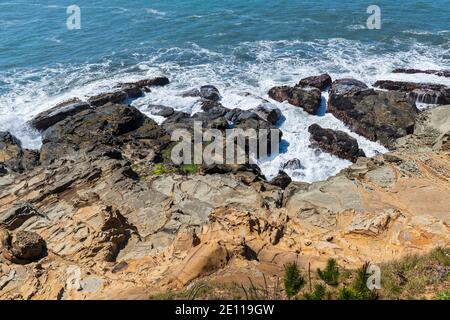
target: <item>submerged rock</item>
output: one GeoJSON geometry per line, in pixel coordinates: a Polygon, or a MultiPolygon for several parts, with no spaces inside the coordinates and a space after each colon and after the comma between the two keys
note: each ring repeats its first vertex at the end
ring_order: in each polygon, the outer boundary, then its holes
{"type": "Polygon", "coordinates": [[[450,88],[444,85],[423,83],[405,82],[396,81],[380,80],[373,85],[383,89],[399,91],[407,93],[410,98],[414,101],[430,104],[450,104],[450,88]]]}
{"type": "Polygon", "coordinates": [[[373,141],[378,141],[388,148],[393,146],[395,140],[413,132],[416,117],[418,113],[415,103],[411,102],[405,93],[379,91],[371,89],[359,81],[346,79],[345,81],[339,80],[333,83],[328,104],[327,111],[331,113],[346,124],[355,132],[373,141]]]}
{"type": "Polygon", "coordinates": [[[259,116],[261,118],[266,121],[267,121],[272,124],[275,125],[282,116],[281,112],[277,107],[272,104],[268,103],[264,103],[259,105],[255,108],[250,110],[259,116]]]}
{"type": "Polygon", "coordinates": [[[75,98],[63,102],[58,104],[50,109],[40,113],[36,116],[30,121],[30,125],[34,128],[40,131],[43,131],[60,121],[68,117],[80,112],[91,108],[90,103],[84,102],[77,98],[75,98]]]}
{"type": "Polygon", "coordinates": [[[88,99],[89,104],[95,107],[101,106],[106,104],[109,103],[114,103],[119,104],[124,102],[128,97],[127,93],[124,91],[114,91],[116,92],[103,93],[92,97],[88,99]]]}
{"type": "Polygon", "coordinates": [[[296,170],[300,169],[304,169],[304,167],[299,159],[295,158],[288,161],[282,165],[282,169],[296,170]]]}
{"type": "Polygon", "coordinates": [[[297,86],[302,87],[314,87],[322,91],[331,86],[332,82],[332,78],[327,74],[320,74],[322,75],[308,77],[301,80],[300,81],[297,86]]]}
{"type": "Polygon", "coordinates": [[[335,131],[331,129],[325,129],[316,124],[312,124],[308,129],[308,132],[311,134],[310,139],[313,147],[318,148],[325,152],[330,153],[340,158],[355,162],[358,157],[365,157],[364,151],[360,149],[356,139],[352,137],[346,133],[342,131],[335,131]]]}
{"type": "Polygon", "coordinates": [[[302,108],[310,114],[315,115],[317,114],[317,112],[321,105],[321,92],[319,89],[312,87],[304,87],[302,88],[298,87],[280,86],[271,88],[268,93],[271,98],[277,101],[282,102],[286,101],[291,104],[302,108]]]}

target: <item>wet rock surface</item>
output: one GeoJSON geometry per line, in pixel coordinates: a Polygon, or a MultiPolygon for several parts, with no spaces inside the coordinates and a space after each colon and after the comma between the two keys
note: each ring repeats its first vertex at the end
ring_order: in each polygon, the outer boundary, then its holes
{"type": "Polygon", "coordinates": [[[404,82],[396,81],[380,80],[373,85],[382,89],[393,90],[407,93],[411,100],[423,103],[432,104],[450,104],[450,88],[444,85],[436,84],[419,83],[411,82],[404,82]]]}
{"type": "Polygon", "coordinates": [[[61,121],[70,116],[72,116],[78,113],[91,108],[90,103],[84,102],[77,98],[75,98],[70,100],[62,102],[54,107],[39,114],[31,120],[30,124],[34,128],[41,131],[45,130],[60,121],[61,121]]]}
{"type": "Polygon", "coordinates": [[[355,132],[373,141],[378,141],[386,147],[391,148],[396,140],[413,132],[418,111],[414,103],[410,101],[406,94],[397,91],[387,92],[368,89],[363,83],[353,80],[337,80],[333,85],[330,94],[327,111],[331,113],[346,124],[355,132]]]}
{"type": "Polygon", "coordinates": [[[341,131],[337,131],[330,129],[325,129],[316,124],[312,124],[308,129],[308,132],[311,134],[310,139],[312,147],[317,148],[325,152],[330,153],[340,158],[355,162],[358,157],[365,157],[364,151],[360,149],[357,140],[346,133],[341,131]]]}

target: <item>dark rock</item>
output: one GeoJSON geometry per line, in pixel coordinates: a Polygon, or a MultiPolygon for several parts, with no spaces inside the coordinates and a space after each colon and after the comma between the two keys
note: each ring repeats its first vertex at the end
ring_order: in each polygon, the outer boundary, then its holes
{"type": "Polygon", "coordinates": [[[200,88],[200,94],[203,99],[214,101],[219,101],[220,99],[220,95],[219,91],[215,86],[209,85],[205,85],[200,88]]]}
{"type": "Polygon", "coordinates": [[[331,129],[325,129],[316,124],[312,124],[308,129],[309,133],[311,134],[310,139],[312,147],[321,149],[323,151],[337,156],[340,158],[355,162],[358,157],[366,157],[362,149],[360,149],[356,139],[350,136],[346,133],[341,131],[335,131],[331,129]]]}
{"type": "Polygon", "coordinates": [[[136,154],[151,154],[150,150],[157,150],[161,147],[165,146],[171,139],[162,128],[135,108],[131,106],[112,104],[107,104],[100,107],[84,111],[61,121],[46,130],[43,135],[43,143],[40,156],[41,163],[46,165],[57,159],[71,156],[80,151],[89,152],[95,151],[102,152],[115,148],[121,151],[125,148],[127,149],[127,154],[132,154],[133,149],[136,154]]]}
{"type": "Polygon", "coordinates": [[[263,103],[253,109],[250,110],[259,116],[259,117],[266,121],[267,121],[272,124],[275,125],[281,117],[282,115],[281,111],[275,106],[269,103],[263,103]]]}
{"type": "Polygon", "coordinates": [[[73,115],[80,112],[91,108],[88,102],[84,102],[77,98],[75,98],[63,102],[39,114],[30,121],[30,125],[34,128],[41,131],[45,130],[49,127],[62,120],[69,116],[73,115]]]}
{"type": "Polygon", "coordinates": [[[331,77],[327,74],[323,74],[318,76],[313,76],[302,79],[298,84],[299,87],[313,87],[317,88],[322,91],[331,86],[332,82],[332,81],[331,77]]]}
{"type": "Polygon", "coordinates": [[[417,74],[421,73],[422,74],[431,74],[443,77],[447,77],[450,78],[450,70],[425,70],[411,69],[399,68],[394,70],[393,69],[393,73],[398,73],[413,74],[417,74]]]}
{"type": "Polygon", "coordinates": [[[271,184],[279,187],[284,190],[284,188],[285,190],[288,186],[292,181],[292,180],[284,171],[280,171],[278,175],[270,182],[271,184]]]}
{"type": "Polygon", "coordinates": [[[128,98],[133,99],[135,99],[140,97],[143,95],[143,91],[141,87],[139,85],[130,83],[128,84],[123,84],[120,89],[126,93],[128,98]]]}
{"type": "Polygon", "coordinates": [[[126,92],[124,91],[114,91],[116,92],[104,93],[100,94],[92,97],[88,99],[88,101],[92,106],[96,107],[104,105],[108,103],[114,103],[119,104],[124,102],[128,97],[126,92]]]}
{"type": "Polygon", "coordinates": [[[174,112],[175,112],[173,108],[161,105],[150,105],[146,108],[149,110],[150,110],[151,114],[159,116],[168,117],[174,114],[174,112]]]}
{"type": "Polygon", "coordinates": [[[190,90],[180,93],[182,94],[179,94],[183,97],[201,97],[201,91],[195,88],[190,90]]]}
{"type": "Polygon", "coordinates": [[[44,240],[38,234],[34,232],[24,231],[20,231],[13,235],[12,238],[10,251],[13,258],[12,261],[16,263],[27,263],[38,260],[46,255],[46,244],[44,240]]]}
{"type": "Polygon", "coordinates": [[[283,164],[282,169],[296,170],[300,169],[304,169],[303,165],[302,165],[300,160],[296,158],[294,159],[292,159],[283,164]]]}
{"type": "Polygon", "coordinates": [[[140,80],[140,81],[135,82],[136,85],[142,88],[144,87],[159,86],[164,86],[169,84],[170,82],[168,78],[166,77],[156,77],[156,78],[140,80]]]}
{"type": "Polygon", "coordinates": [[[430,104],[450,104],[450,88],[444,85],[423,83],[403,82],[396,81],[380,80],[373,85],[383,89],[399,91],[407,93],[410,98],[414,101],[430,104]]]}
{"type": "Polygon", "coordinates": [[[415,103],[411,102],[405,93],[377,91],[372,89],[366,89],[364,84],[359,84],[352,80],[352,83],[341,83],[336,81],[333,83],[328,103],[327,112],[331,113],[346,124],[355,132],[373,141],[378,141],[388,148],[392,147],[395,140],[413,132],[416,117],[418,113],[415,103]]]}
{"type": "Polygon", "coordinates": [[[331,92],[331,94],[336,95],[341,95],[350,93],[352,91],[361,91],[369,88],[368,87],[365,83],[364,83],[358,80],[349,78],[343,78],[345,79],[340,79],[336,80],[332,83],[331,92]]]}
{"type": "Polygon", "coordinates": [[[38,211],[33,205],[28,202],[21,202],[14,204],[11,208],[4,212],[0,213],[0,225],[8,230],[14,230],[18,228],[23,225],[23,223],[29,219],[34,216],[39,216],[41,215],[38,211]]]}
{"type": "Polygon", "coordinates": [[[273,99],[277,101],[282,102],[286,101],[291,104],[302,108],[310,114],[315,115],[317,114],[317,112],[321,105],[321,92],[318,88],[308,87],[303,88],[297,87],[282,86],[278,87],[275,87],[269,90],[269,96],[273,99]]]}
{"type": "Polygon", "coordinates": [[[107,157],[111,159],[122,160],[123,158],[122,154],[119,150],[115,149],[109,149],[103,153],[103,156],[107,157]]]}

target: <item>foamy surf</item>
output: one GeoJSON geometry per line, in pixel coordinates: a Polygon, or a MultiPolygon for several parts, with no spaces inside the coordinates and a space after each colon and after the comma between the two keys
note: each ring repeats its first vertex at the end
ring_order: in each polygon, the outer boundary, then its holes
{"type": "MultiPolygon", "coordinates": [[[[212,84],[218,87],[222,95],[222,104],[228,108],[252,109],[268,99],[267,93],[270,88],[277,85],[292,85],[304,77],[329,72],[333,79],[348,77],[359,79],[370,85],[379,80],[393,80],[450,84],[450,79],[426,74],[392,74],[393,68],[412,67],[420,69],[438,69],[449,68],[442,56],[448,52],[448,48],[426,48],[417,44],[412,45],[408,51],[381,54],[373,51],[373,45],[341,39],[330,39],[313,42],[289,41],[268,41],[244,42],[237,47],[216,51],[193,44],[185,48],[160,49],[147,56],[135,53],[132,58],[140,61],[134,64],[118,66],[109,61],[99,64],[88,64],[81,67],[73,66],[20,71],[15,73],[0,73],[0,82],[6,83],[0,96],[0,130],[9,131],[21,139],[24,147],[38,149],[41,144],[41,136],[25,124],[36,115],[62,101],[75,97],[86,99],[95,94],[110,91],[120,82],[135,81],[143,78],[165,75],[170,78],[171,84],[165,87],[152,89],[151,93],[131,103],[160,124],[165,118],[152,115],[150,105],[164,105],[191,114],[201,111],[197,99],[178,96],[180,92],[207,84],[212,84]]],[[[287,161],[298,158],[303,166],[297,170],[285,170],[294,180],[311,182],[326,179],[349,166],[350,162],[310,148],[308,127],[315,122],[323,127],[344,131],[357,139],[360,146],[368,156],[386,152],[385,148],[354,133],[332,115],[324,112],[326,107],[322,106],[323,116],[312,116],[289,104],[269,101],[281,109],[286,120],[279,125],[283,133],[283,152],[277,156],[261,162],[260,167],[267,178],[272,179],[287,161]]]]}

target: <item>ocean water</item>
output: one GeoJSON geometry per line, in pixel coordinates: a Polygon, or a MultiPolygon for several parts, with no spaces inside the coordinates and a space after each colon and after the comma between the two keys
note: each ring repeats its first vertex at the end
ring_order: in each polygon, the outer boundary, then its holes
{"type": "MultiPolygon", "coordinates": [[[[368,30],[365,24],[369,15],[366,10],[372,1],[353,0],[331,1],[284,0],[280,1],[194,0],[69,0],[0,0],[0,130],[8,130],[20,138],[25,147],[40,148],[41,136],[26,126],[26,122],[38,113],[65,99],[76,96],[83,98],[111,89],[117,82],[161,75],[167,75],[172,82],[169,86],[155,90],[132,103],[149,115],[148,104],[163,104],[192,113],[199,109],[196,99],[175,96],[181,91],[205,84],[213,84],[219,88],[223,96],[223,105],[230,108],[249,109],[259,104],[273,85],[294,84],[303,77],[328,71],[333,78],[354,77],[370,84],[379,79],[387,79],[450,84],[450,79],[429,75],[411,75],[391,74],[392,69],[399,67],[431,69],[450,69],[450,0],[421,1],[403,0],[396,1],[380,0],[376,3],[381,9],[382,30],[368,30]],[[67,6],[77,4],[81,10],[81,30],[67,30],[67,6]]],[[[283,153],[260,164],[263,171],[270,179],[286,160],[299,158],[305,168],[289,173],[295,180],[311,182],[327,178],[348,166],[350,162],[308,148],[309,142],[308,126],[313,123],[350,132],[369,156],[386,151],[383,147],[353,133],[341,122],[329,114],[321,117],[312,116],[288,104],[274,103],[281,109],[286,120],[280,125],[285,139],[283,153]]]]}

